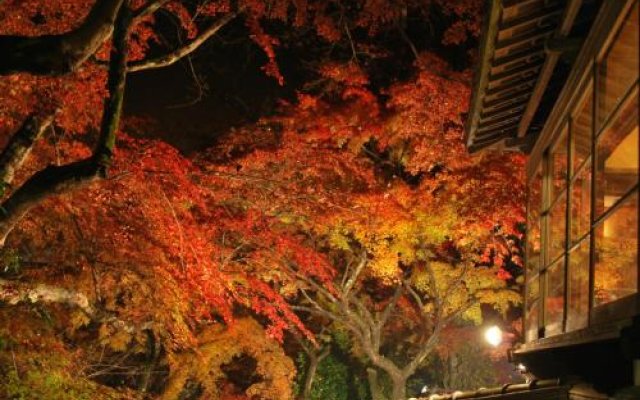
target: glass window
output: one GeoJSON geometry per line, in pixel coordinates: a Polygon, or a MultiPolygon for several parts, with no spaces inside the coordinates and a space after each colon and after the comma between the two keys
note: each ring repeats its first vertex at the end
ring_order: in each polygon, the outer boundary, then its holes
{"type": "Polygon", "coordinates": [[[529,221],[527,235],[527,268],[526,273],[530,276],[533,274],[537,273],[540,267],[541,257],[541,239],[540,218],[538,218],[529,221]]]}
{"type": "MultiPolygon", "coordinates": [[[[599,307],[639,293],[639,279],[638,254],[638,205],[640,201],[639,112],[640,85],[638,80],[640,67],[639,40],[639,1],[635,1],[629,13],[621,17],[625,20],[603,47],[604,52],[591,71],[586,71],[588,79],[575,95],[577,103],[553,137],[558,139],[544,150],[544,158],[529,184],[527,247],[524,331],[527,342],[538,339],[540,333],[547,337],[587,327],[594,307],[599,307]]],[[[610,314],[615,308],[598,309],[597,315],[610,314]]]]}
{"type": "Polygon", "coordinates": [[[569,261],[568,304],[567,331],[583,328],[587,326],[589,309],[589,286],[590,244],[590,239],[588,236],[569,254],[569,261]]]}
{"type": "Polygon", "coordinates": [[[591,201],[591,165],[588,161],[581,169],[572,184],[571,199],[571,235],[572,243],[576,242],[589,231],[590,227],[591,201]]]}
{"type": "Polygon", "coordinates": [[[561,192],[566,186],[567,177],[568,171],[567,167],[568,157],[568,141],[567,128],[565,127],[562,132],[559,139],[556,143],[551,155],[552,183],[553,189],[551,199],[554,199],[560,191],[561,192]]]}
{"type": "Polygon", "coordinates": [[[596,210],[598,216],[610,207],[633,187],[638,181],[638,100],[637,94],[632,96],[622,108],[613,122],[598,138],[597,149],[596,186],[596,210]]]}
{"type": "Polygon", "coordinates": [[[564,192],[556,201],[552,206],[549,213],[549,227],[548,242],[549,256],[548,261],[552,261],[565,251],[566,237],[566,192],[564,192]]]}
{"type": "Polygon", "coordinates": [[[530,276],[538,272],[540,264],[541,236],[541,227],[540,212],[542,204],[542,176],[539,170],[531,181],[529,187],[528,221],[527,240],[527,274],[530,276]]]}
{"type": "Polygon", "coordinates": [[[531,302],[535,300],[539,297],[540,293],[540,288],[539,275],[535,275],[535,276],[531,278],[528,282],[526,291],[527,295],[526,301],[531,302]]]}
{"type": "Polygon", "coordinates": [[[563,332],[562,329],[564,315],[565,287],[564,283],[565,279],[564,268],[564,257],[563,257],[548,268],[546,272],[546,281],[545,314],[545,336],[549,336],[563,332]]]}
{"type": "Polygon", "coordinates": [[[600,65],[599,73],[600,79],[598,102],[599,116],[599,122],[601,123],[606,120],[625,94],[638,78],[639,62],[639,38],[638,2],[633,8],[600,65]]]}
{"type": "Polygon", "coordinates": [[[536,275],[529,280],[526,286],[526,305],[527,305],[525,321],[525,331],[527,340],[534,340],[538,338],[539,306],[538,308],[540,293],[540,286],[539,275],[536,275]]]}
{"type": "Polygon", "coordinates": [[[538,339],[538,332],[539,310],[539,300],[537,299],[529,303],[528,304],[528,309],[526,315],[525,324],[525,328],[526,332],[525,337],[526,342],[538,339]]]}
{"type": "Polygon", "coordinates": [[[595,230],[595,258],[594,305],[599,306],[636,293],[638,285],[638,256],[637,252],[638,226],[638,196],[637,191],[628,198],[602,223],[595,230]]]}
{"type": "Polygon", "coordinates": [[[591,83],[586,90],[588,94],[579,106],[572,120],[572,137],[571,142],[573,153],[572,157],[573,159],[572,165],[574,174],[591,153],[592,133],[592,119],[593,111],[592,107],[593,101],[593,93],[591,83]]]}

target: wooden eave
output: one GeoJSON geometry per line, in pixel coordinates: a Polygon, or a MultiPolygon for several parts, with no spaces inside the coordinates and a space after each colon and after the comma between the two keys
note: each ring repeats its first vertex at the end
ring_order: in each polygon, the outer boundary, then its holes
{"type": "Polygon", "coordinates": [[[583,0],[489,0],[480,45],[480,59],[475,75],[469,115],[466,123],[465,136],[466,145],[471,152],[500,143],[504,143],[506,139],[521,139],[525,137],[534,115],[537,109],[557,63],[560,53],[548,51],[546,44],[549,39],[562,39],[568,35],[583,0]]]}
{"type": "MultiPolygon", "coordinates": [[[[567,399],[569,394],[577,385],[566,383],[559,379],[548,379],[544,380],[533,380],[527,383],[512,383],[490,388],[481,388],[476,390],[460,391],[451,394],[437,395],[433,395],[428,398],[430,400],[507,400],[556,400],[567,399]]],[[[587,399],[601,400],[603,397],[585,397],[587,399]]],[[[418,400],[427,400],[427,398],[421,398],[418,400]]]]}

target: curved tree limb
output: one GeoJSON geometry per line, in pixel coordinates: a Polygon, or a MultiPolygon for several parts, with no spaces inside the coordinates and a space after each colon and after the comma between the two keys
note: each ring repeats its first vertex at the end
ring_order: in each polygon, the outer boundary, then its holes
{"type": "Polygon", "coordinates": [[[116,18],[124,0],[98,0],[95,4],[82,24],[77,29],[58,35],[46,35],[34,37],[7,35],[0,36],[0,75],[7,75],[19,72],[27,72],[39,75],[53,75],[70,73],[74,71],[91,56],[96,52],[100,45],[112,34],[116,18]]]}
{"type": "Polygon", "coordinates": [[[141,19],[155,12],[171,0],[150,0],[147,4],[136,10],[134,14],[134,19],[141,19]]]}
{"type": "Polygon", "coordinates": [[[375,368],[370,367],[366,369],[369,387],[373,400],[386,400],[386,396],[384,396],[382,388],[379,383],[378,372],[375,368]]]}
{"type": "Polygon", "coordinates": [[[404,284],[400,283],[396,288],[392,297],[384,308],[382,312],[377,315],[377,320],[374,325],[373,330],[374,342],[378,348],[381,346],[382,336],[382,332],[385,326],[396,307],[398,302],[402,296],[404,291],[404,284]]]}
{"type": "Polygon", "coordinates": [[[114,44],[111,57],[108,82],[109,96],[105,102],[99,140],[92,155],[88,158],[61,166],[50,166],[36,173],[6,199],[0,206],[0,246],[3,245],[8,235],[29,210],[49,197],[81,187],[87,183],[105,176],[106,170],[109,166],[115,145],[116,135],[120,120],[126,76],[126,66],[127,38],[131,20],[131,11],[126,4],[119,12],[114,35],[114,44]]]}
{"type": "Polygon", "coordinates": [[[366,265],[368,261],[366,251],[363,251],[361,255],[360,260],[357,266],[350,275],[347,273],[351,272],[349,270],[345,271],[344,277],[347,278],[345,283],[344,283],[342,292],[343,292],[345,296],[348,296],[350,292],[360,275],[366,265]]]}
{"type": "Polygon", "coordinates": [[[402,375],[407,378],[414,374],[418,368],[431,353],[436,346],[440,338],[440,333],[444,327],[444,323],[439,323],[435,328],[431,335],[427,341],[419,350],[415,356],[402,369],[402,375]]]}
{"type": "MultiPolygon", "coordinates": [[[[77,29],[58,35],[44,35],[35,37],[12,35],[0,35],[0,75],[8,75],[19,72],[27,72],[39,75],[56,75],[65,74],[75,71],[88,59],[93,56],[100,46],[111,37],[118,11],[124,0],[98,0],[83,23],[77,29]]],[[[154,13],[171,0],[151,0],[135,12],[133,17],[136,22],[154,13]]]]}
{"type": "Polygon", "coordinates": [[[0,279],[0,301],[13,305],[21,303],[51,303],[64,304],[79,309],[91,319],[95,319],[97,314],[96,310],[91,304],[88,298],[84,294],[55,286],[40,284],[31,285],[19,282],[0,279]]]}
{"type": "Polygon", "coordinates": [[[84,313],[91,321],[108,324],[116,328],[130,333],[138,331],[143,331],[151,329],[154,325],[152,321],[148,321],[140,324],[134,324],[130,322],[119,319],[114,314],[106,312],[94,306],[89,298],[83,293],[57,286],[40,283],[34,284],[30,284],[24,282],[0,279],[0,302],[14,306],[20,304],[60,304],[77,309],[84,313]]]}
{"type": "Polygon", "coordinates": [[[30,153],[34,144],[43,134],[53,121],[54,113],[40,117],[33,114],[27,117],[20,129],[13,135],[5,148],[0,155],[0,196],[12,184],[15,173],[22,165],[30,153]]]}
{"type": "Polygon", "coordinates": [[[181,59],[191,54],[205,42],[214,35],[222,28],[236,17],[237,13],[232,12],[225,15],[219,19],[206,29],[196,38],[191,42],[186,45],[175,50],[165,55],[155,58],[133,62],[128,65],[128,72],[135,72],[143,70],[160,68],[172,65],[181,59]]]}
{"type": "Polygon", "coordinates": [[[313,386],[319,364],[329,355],[332,347],[328,344],[317,350],[313,349],[312,351],[304,351],[307,353],[309,360],[309,364],[306,371],[302,397],[303,400],[310,400],[313,386]]]}

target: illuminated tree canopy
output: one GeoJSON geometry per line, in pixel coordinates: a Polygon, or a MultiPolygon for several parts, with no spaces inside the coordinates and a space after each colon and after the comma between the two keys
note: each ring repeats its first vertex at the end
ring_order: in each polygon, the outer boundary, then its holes
{"type": "MultiPolygon", "coordinates": [[[[228,1],[154,0],[0,0],[0,176],[1,182],[0,372],[8,377],[0,392],[10,398],[59,398],[66,392],[79,398],[308,399],[330,369],[342,365],[368,382],[362,398],[404,400],[408,382],[436,353],[462,345],[442,340],[443,332],[480,324],[487,314],[512,319],[520,303],[524,156],[492,152],[468,155],[463,143],[463,124],[468,105],[474,45],[480,28],[482,1],[392,1],[254,0],[228,1]],[[185,62],[195,71],[225,60],[191,61],[228,28],[239,41],[260,50],[260,72],[288,91],[267,114],[217,133],[188,155],[157,136],[153,118],[130,115],[125,110],[128,76],[185,62]],[[311,44],[303,67],[287,58],[296,40],[311,44]],[[296,371],[295,359],[302,353],[310,361],[296,371]],[[291,82],[285,71],[305,71],[291,82]],[[19,320],[14,330],[4,322],[19,320]],[[56,358],[45,355],[58,348],[56,358]]],[[[158,80],[152,88],[162,92],[164,83],[158,80]]]]}

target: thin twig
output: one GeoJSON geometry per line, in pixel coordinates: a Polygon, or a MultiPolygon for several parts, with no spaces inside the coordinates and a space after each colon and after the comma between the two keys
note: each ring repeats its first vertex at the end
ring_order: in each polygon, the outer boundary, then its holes
{"type": "Polygon", "coordinates": [[[349,41],[352,53],[352,59],[357,65],[359,62],[355,45],[349,28],[346,19],[344,22],[344,27],[347,37],[349,41]]]}
{"type": "Polygon", "coordinates": [[[417,50],[417,49],[404,30],[398,23],[396,26],[398,31],[399,31],[401,38],[407,43],[411,50],[415,58],[417,59],[419,58],[419,54],[417,50]]]}
{"type": "Polygon", "coordinates": [[[160,68],[172,65],[186,56],[192,53],[202,45],[206,41],[236,17],[237,13],[233,12],[225,15],[212,24],[209,28],[205,29],[200,35],[191,42],[186,45],[175,50],[163,56],[151,59],[130,63],[127,68],[129,72],[135,72],[143,70],[160,68]]]}
{"type": "Polygon", "coordinates": [[[183,273],[186,269],[184,259],[184,237],[183,230],[173,206],[166,195],[166,194],[162,188],[159,189],[172,214],[175,223],[178,228],[179,235],[180,255],[180,261],[183,273]]]}
{"type": "Polygon", "coordinates": [[[146,4],[134,13],[134,19],[139,20],[153,13],[170,1],[171,0],[151,0],[146,4]]]}
{"type": "Polygon", "coordinates": [[[12,359],[14,368],[16,375],[17,378],[20,379],[15,354],[13,348],[11,348],[12,359]]]}

